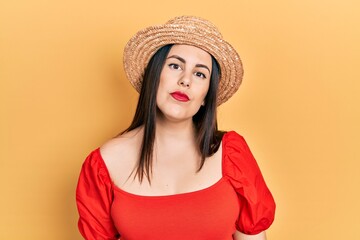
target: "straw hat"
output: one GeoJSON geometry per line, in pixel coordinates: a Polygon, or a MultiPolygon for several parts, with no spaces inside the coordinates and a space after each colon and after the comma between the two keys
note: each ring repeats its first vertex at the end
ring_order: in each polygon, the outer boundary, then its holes
{"type": "Polygon", "coordinates": [[[218,91],[217,106],[228,100],[238,89],[241,83],[243,75],[243,67],[239,56],[235,49],[227,42],[223,38],[217,27],[207,20],[192,16],[181,16],[170,20],[162,25],[157,25],[146,28],[136,33],[129,41],[125,47],[124,54],[124,68],[127,76],[131,83],[138,92],[140,92],[145,69],[150,59],[160,47],[170,44],[182,44],[195,46],[204,50],[211,54],[218,62],[221,70],[221,74],[218,91]]]}

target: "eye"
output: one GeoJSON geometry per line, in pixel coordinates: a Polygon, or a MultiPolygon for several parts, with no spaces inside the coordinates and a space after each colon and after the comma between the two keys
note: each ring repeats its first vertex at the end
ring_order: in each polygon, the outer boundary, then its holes
{"type": "Polygon", "coordinates": [[[181,68],[178,64],[172,63],[168,65],[171,69],[175,69],[176,70],[181,69],[181,68]]]}
{"type": "Polygon", "coordinates": [[[206,79],[206,75],[201,72],[195,72],[195,76],[205,79],[206,79]]]}

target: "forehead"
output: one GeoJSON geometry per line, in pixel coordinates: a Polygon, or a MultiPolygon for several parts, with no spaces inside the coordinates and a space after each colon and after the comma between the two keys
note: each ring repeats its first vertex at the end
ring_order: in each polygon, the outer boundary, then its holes
{"type": "Polygon", "coordinates": [[[168,56],[176,55],[180,57],[185,59],[188,62],[192,62],[205,64],[211,66],[212,61],[211,56],[209,53],[202,49],[194,46],[188,45],[173,45],[170,51],[169,52],[168,56]]]}

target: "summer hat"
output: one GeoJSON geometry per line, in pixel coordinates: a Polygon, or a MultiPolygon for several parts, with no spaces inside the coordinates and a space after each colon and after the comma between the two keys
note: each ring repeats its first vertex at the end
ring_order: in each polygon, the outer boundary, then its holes
{"type": "Polygon", "coordinates": [[[208,52],[216,59],[220,66],[221,74],[218,91],[217,105],[224,103],[237,91],[241,83],[243,75],[243,67],[239,56],[235,49],[227,42],[223,38],[217,27],[207,20],[198,17],[190,16],[181,16],[170,20],[162,25],[151,26],[137,32],[129,41],[125,47],[124,52],[124,67],[127,77],[135,89],[140,93],[143,75],[146,67],[152,56],[163,46],[170,44],[182,44],[195,46],[208,52]]]}

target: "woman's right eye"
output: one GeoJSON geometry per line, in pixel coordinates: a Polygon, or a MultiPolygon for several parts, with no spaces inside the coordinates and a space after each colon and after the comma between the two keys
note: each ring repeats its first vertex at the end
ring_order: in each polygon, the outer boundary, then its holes
{"type": "Polygon", "coordinates": [[[180,66],[178,64],[172,63],[168,65],[171,69],[176,69],[174,70],[180,69],[180,66]]]}

